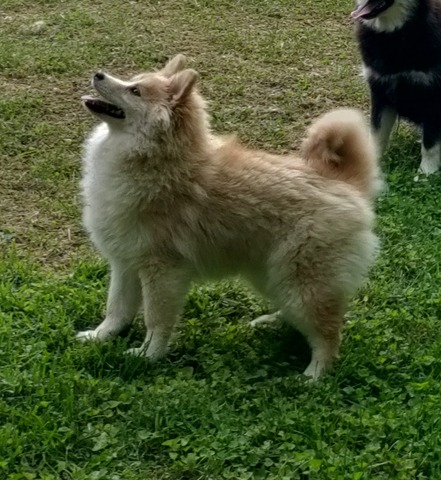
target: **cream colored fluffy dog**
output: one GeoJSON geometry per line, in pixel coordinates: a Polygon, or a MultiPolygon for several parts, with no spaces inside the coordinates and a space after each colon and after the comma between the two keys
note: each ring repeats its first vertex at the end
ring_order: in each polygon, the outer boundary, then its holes
{"type": "Polygon", "coordinates": [[[142,346],[129,352],[155,359],[164,355],[176,323],[181,313],[190,284],[194,280],[240,274],[247,279],[278,308],[278,313],[257,320],[270,320],[279,316],[305,334],[312,350],[312,359],[304,374],[315,379],[330,366],[339,349],[341,327],[349,298],[360,285],[375,256],[377,240],[372,230],[374,217],[372,203],[377,167],[376,156],[362,116],[355,110],[337,110],[323,116],[313,124],[304,143],[302,159],[247,149],[232,138],[215,137],[211,132],[205,103],[196,88],[198,74],[193,70],[184,68],[185,58],[179,54],[160,71],[142,74],[126,81],[98,71],[92,82],[102,99],[83,97],[87,109],[103,121],[93,132],[85,144],[82,190],[84,202],[84,223],[95,245],[110,262],[111,280],[105,319],[96,329],[78,333],[81,339],[105,340],[117,335],[131,323],[143,299],[147,335],[142,346]]]}

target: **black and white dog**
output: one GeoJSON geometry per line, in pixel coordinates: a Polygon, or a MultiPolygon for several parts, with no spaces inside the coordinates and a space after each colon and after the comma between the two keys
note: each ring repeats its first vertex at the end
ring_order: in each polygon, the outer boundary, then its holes
{"type": "Polygon", "coordinates": [[[371,119],[372,127],[381,155],[386,148],[391,131],[398,116],[405,118],[422,127],[422,159],[419,169],[421,173],[430,174],[436,172],[441,165],[441,0],[357,0],[357,7],[350,16],[358,22],[356,30],[364,65],[364,74],[369,84],[371,93],[371,119]]]}

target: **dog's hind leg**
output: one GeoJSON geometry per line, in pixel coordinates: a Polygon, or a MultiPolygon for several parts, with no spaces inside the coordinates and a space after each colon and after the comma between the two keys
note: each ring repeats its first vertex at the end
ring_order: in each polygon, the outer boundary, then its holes
{"type": "MultiPolygon", "coordinates": [[[[320,319],[327,324],[320,327],[306,329],[301,333],[304,333],[311,347],[312,354],[310,363],[304,371],[304,375],[311,378],[312,382],[316,380],[331,367],[334,361],[338,356],[339,348],[341,341],[341,336],[340,332],[342,323],[342,319],[339,314],[330,311],[326,311],[326,316],[320,319]]],[[[321,315],[317,311],[316,315],[321,315]]]]}
{"type": "Polygon", "coordinates": [[[145,339],[141,347],[128,350],[128,354],[148,357],[149,359],[154,360],[164,356],[176,324],[183,308],[190,281],[189,276],[185,270],[160,261],[152,261],[140,271],[140,276],[142,287],[144,307],[144,319],[147,331],[145,339]]]}
{"type": "Polygon", "coordinates": [[[106,312],[106,317],[98,327],[93,330],[79,332],[76,337],[80,340],[94,340],[103,341],[115,337],[130,325],[138,310],[141,302],[141,283],[137,271],[129,268],[118,262],[112,262],[111,267],[111,277],[107,303],[106,312]]]}
{"type": "Polygon", "coordinates": [[[311,295],[310,291],[302,291],[302,287],[297,291],[296,298],[296,305],[291,305],[282,310],[283,319],[290,323],[304,335],[311,348],[311,360],[303,375],[310,377],[311,381],[315,381],[327,370],[331,367],[334,360],[338,355],[339,348],[341,340],[341,330],[343,323],[343,319],[345,308],[345,302],[340,298],[338,294],[316,292],[311,295]]]}

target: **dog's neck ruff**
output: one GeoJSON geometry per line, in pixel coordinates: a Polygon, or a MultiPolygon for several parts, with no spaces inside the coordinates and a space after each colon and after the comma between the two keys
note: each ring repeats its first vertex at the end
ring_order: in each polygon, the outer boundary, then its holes
{"type": "Polygon", "coordinates": [[[409,19],[418,5],[418,0],[395,0],[394,4],[388,9],[377,17],[373,19],[365,20],[361,20],[363,24],[376,31],[379,32],[389,33],[401,28],[409,19]]]}

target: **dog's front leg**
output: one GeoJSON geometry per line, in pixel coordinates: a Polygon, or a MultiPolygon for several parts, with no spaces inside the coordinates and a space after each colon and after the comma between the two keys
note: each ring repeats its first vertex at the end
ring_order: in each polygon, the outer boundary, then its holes
{"type": "Polygon", "coordinates": [[[423,127],[423,138],[421,150],[421,157],[422,155],[421,163],[418,170],[419,172],[427,175],[435,173],[439,170],[441,163],[441,125],[424,124],[423,127]]]}
{"type": "Polygon", "coordinates": [[[114,261],[111,265],[111,277],[105,319],[96,329],[79,332],[76,337],[81,340],[94,340],[103,341],[115,337],[130,325],[138,310],[141,302],[141,284],[137,271],[128,268],[121,263],[114,261]]]}
{"type": "Polygon", "coordinates": [[[171,265],[159,260],[151,260],[147,266],[140,271],[144,306],[144,319],[147,331],[145,339],[141,347],[128,350],[127,354],[149,357],[152,361],[165,355],[172,334],[183,308],[190,281],[188,273],[185,269],[171,265]]]}
{"type": "Polygon", "coordinates": [[[379,97],[373,92],[371,94],[371,128],[374,140],[377,147],[377,152],[380,158],[385,152],[388,145],[391,132],[397,118],[397,114],[395,110],[385,105],[379,97]]]}

